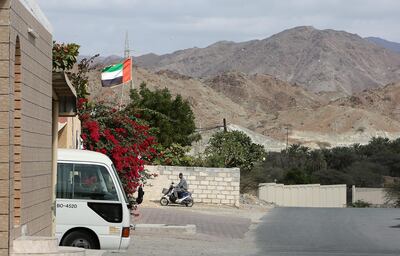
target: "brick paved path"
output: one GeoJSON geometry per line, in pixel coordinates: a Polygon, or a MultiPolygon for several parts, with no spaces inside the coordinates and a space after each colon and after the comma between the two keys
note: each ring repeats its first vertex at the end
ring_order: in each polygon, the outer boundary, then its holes
{"type": "Polygon", "coordinates": [[[245,234],[249,229],[252,220],[246,218],[225,216],[200,213],[182,209],[175,209],[166,207],[164,208],[140,208],[140,217],[135,220],[135,224],[156,224],[179,225],[187,225],[191,224],[196,225],[197,233],[201,233],[225,238],[243,238],[245,234]]]}

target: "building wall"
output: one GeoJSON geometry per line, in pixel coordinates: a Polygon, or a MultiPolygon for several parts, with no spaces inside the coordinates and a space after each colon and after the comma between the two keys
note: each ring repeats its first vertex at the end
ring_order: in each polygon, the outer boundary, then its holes
{"type": "MultiPolygon", "coordinates": [[[[11,22],[10,37],[13,43],[18,34],[21,44],[22,73],[21,130],[21,175],[22,179],[21,186],[21,216],[20,225],[27,225],[27,235],[51,235],[51,197],[52,191],[51,187],[52,163],[52,62],[52,36],[22,5],[19,1],[13,0],[11,6],[10,16],[11,22]],[[26,33],[30,27],[40,36],[34,39],[26,33]]],[[[14,49],[12,44],[10,49],[14,49]]]]}
{"type": "Polygon", "coordinates": [[[8,99],[9,95],[9,84],[10,80],[9,75],[9,65],[10,59],[9,44],[9,14],[10,12],[9,7],[10,3],[7,1],[1,1],[0,4],[0,207],[0,255],[8,255],[9,231],[9,165],[10,167],[9,158],[10,149],[9,144],[9,101],[8,99]]]}
{"type": "Polygon", "coordinates": [[[226,205],[239,205],[240,189],[240,170],[237,168],[213,168],[191,167],[159,166],[146,166],[147,171],[148,170],[159,175],[154,179],[150,180],[144,189],[145,193],[144,200],[159,201],[162,195],[161,191],[164,188],[168,188],[171,182],[175,182],[176,185],[179,181],[178,175],[182,172],[188,183],[189,189],[192,194],[195,203],[219,204],[226,205]]]}
{"type": "Polygon", "coordinates": [[[59,118],[59,125],[61,124],[65,125],[58,131],[58,148],[79,149],[81,145],[80,143],[81,127],[81,122],[78,117],[78,116],[74,117],[65,117],[59,118]]]}
{"type": "Polygon", "coordinates": [[[352,191],[352,202],[355,203],[355,202],[360,200],[366,202],[367,202],[375,206],[381,206],[386,204],[385,194],[386,194],[384,189],[382,188],[362,188],[353,186],[352,191]]]}
{"type": "Polygon", "coordinates": [[[321,186],[320,184],[302,185],[288,185],[272,183],[263,183],[259,184],[258,197],[262,200],[284,207],[346,207],[346,185],[333,185],[321,186]]]}
{"type": "Polygon", "coordinates": [[[18,0],[1,1],[0,10],[0,82],[0,186],[0,253],[3,248],[7,250],[7,240],[2,237],[10,237],[10,241],[19,236],[26,231],[26,235],[50,235],[51,227],[51,145],[52,97],[51,76],[52,36],[31,14],[18,0]],[[15,59],[17,38],[19,38],[21,56],[15,59]],[[21,74],[15,74],[15,61],[21,61],[21,74]],[[28,28],[32,29],[39,35],[36,39],[28,34],[28,28]],[[4,231],[9,232],[9,227],[13,227],[10,233],[4,236],[4,231]],[[21,83],[14,83],[20,79],[21,83]]]}

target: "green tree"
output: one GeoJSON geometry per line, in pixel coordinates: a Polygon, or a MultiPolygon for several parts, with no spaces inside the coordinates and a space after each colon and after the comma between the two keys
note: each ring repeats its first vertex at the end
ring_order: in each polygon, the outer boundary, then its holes
{"type": "Polygon", "coordinates": [[[80,46],[74,43],[56,43],[54,40],[52,52],[53,56],[53,71],[65,71],[68,75],[71,80],[72,84],[76,90],[78,98],[86,98],[89,96],[88,89],[87,90],[89,80],[88,73],[95,68],[91,65],[95,59],[100,55],[98,54],[88,58],[84,58],[78,63],[77,68],[77,72],[71,72],[71,71],[77,62],[80,46]]]}
{"type": "Polygon", "coordinates": [[[254,168],[249,172],[241,172],[240,183],[240,189],[242,193],[247,193],[256,194],[259,184],[261,183],[282,182],[284,175],[284,170],[278,167],[274,167],[270,165],[267,161],[263,161],[255,164],[254,168]]]}
{"type": "Polygon", "coordinates": [[[312,183],[318,183],[323,185],[340,184],[346,184],[350,185],[353,184],[353,178],[349,174],[333,169],[330,169],[326,170],[320,170],[313,173],[312,178],[312,183]]]}
{"type": "Polygon", "coordinates": [[[400,177],[400,138],[393,141],[378,137],[373,139],[366,145],[355,144],[349,147],[337,147],[328,149],[316,150],[312,150],[306,147],[299,145],[291,145],[288,149],[281,152],[270,152],[265,155],[266,160],[259,164],[247,175],[243,173],[241,177],[243,184],[241,184],[242,189],[251,190],[256,190],[259,183],[272,182],[276,181],[281,183],[290,184],[319,183],[324,185],[339,184],[355,185],[359,187],[381,187],[386,186],[384,176],[395,177],[400,177]]]}
{"type": "Polygon", "coordinates": [[[289,170],[288,170],[283,178],[283,183],[287,185],[304,184],[309,184],[311,180],[309,176],[303,170],[299,169],[291,169],[289,170]]]}
{"type": "Polygon", "coordinates": [[[385,166],[367,161],[358,161],[353,163],[344,170],[352,179],[352,184],[358,187],[382,187],[383,183],[383,177],[382,173],[386,173],[387,169],[385,166]]]}
{"type": "Polygon", "coordinates": [[[261,161],[265,154],[264,146],[253,143],[248,135],[240,131],[226,132],[222,131],[214,134],[211,138],[207,147],[206,146],[205,155],[206,161],[208,165],[218,167],[239,167],[243,171],[251,171],[256,162],[261,161]]]}
{"type": "Polygon", "coordinates": [[[324,160],[325,158],[327,164],[327,168],[331,169],[342,170],[351,165],[351,164],[359,159],[359,156],[355,153],[354,148],[348,147],[334,147],[336,148],[328,149],[323,149],[322,152],[324,155],[324,160]]]}
{"type": "Polygon", "coordinates": [[[79,54],[79,50],[80,46],[74,43],[64,44],[66,43],[56,43],[54,40],[53,42],[52,57],[52,61],[53,71],[66,71],[72,69],[76,62],[77,62],[77,58],[79,54]]]}
{"type": "Polygon", "coordinates": [[[188,101],[183,99],[179,94],[175,97],[173,97],[168,89],[157,89],[153,91],[147,88],[145,83],[142,83],[139,90],[131,90],[130,96],[131,101],[126,109],[133,113],[140,114],[141,118],[147,121],[151,127],[156,129],[156,136],[159,143],[166,148],[170,147],[173,144],[178,144],[182,146],[190,146],[195,141],[200,140],[200,135],[195,130],[195,117],[188,101]]]}
{"type": "Polygon", "coordinates": [[[192,166],[196,164],[198,165],[197,159],[193,156],[189,155],[190,147],[187,146],[185,147],[178,144],[172,144],[172,145],[165,149],[159,148],[158,150],[160,153],[158,157],[152,162],[155,164],[163,165],[180,166],[192,166]]]}
{"type": "Polygon", "coordinates": [[[76,90],[78,98],[86,98],[90,95],[88,91],[89,77],[88,75],[89,71],[93,70],[94,68],[91,64],[93,63],[94,59],[98,57],[100,55],[98,54],[88,58],[83,58],[78,64],[77,68],[77,72],[71,73],[70,76],[71,81],[76,90]]]}

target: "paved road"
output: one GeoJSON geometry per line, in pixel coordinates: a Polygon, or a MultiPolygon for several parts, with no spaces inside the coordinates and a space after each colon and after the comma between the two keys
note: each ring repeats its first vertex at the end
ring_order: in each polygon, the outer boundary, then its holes
{"type": "Polygon", "coordinates": [[[189,224],[196,225],[197,234],[198,233],[224,238],[244,238],[245,233],[248,231],[251,223],[251,219],[232,216],[222,216],[200,213],[202,212],[193,212],[189,209],[185,208],[181,209],[172,207],[166,207],[164,208],[142,208],[140,211],[140,217],[134,222],[138,224],[156,224],[179,225],[185,225],[189,224]]]}
{"type": "Polygon", "coordinates": [[[259,209],[248,210],[231,208],[215,207],[200,207],[195,205],[193,208],[179,207],[168,207],[156,208],[144,207],[139,209],[140,217],[135,219],[135,223],[140,224],[160,224],[181,225],[194,224],[197,228],[196,234],[180,234],[176,232],[138,231],[134,231],[129,249],[125,252],[116,253],[106,252],[103,256],[130,256],[134,255],[149,256],[226,256],[238,256],[253,255],[256,251],[256,246],[253,239],[249,239],[248,235],[252,229],[252,221],[257,220],[266,213],[266,209],[259,210],[259,209]]]}
{"type": "Polygon", "coordinates": [[[352,208],[338,209],[294,208],[276,208],[263,218],[262,222],[256,230],[255,238],[258,251],[256,255],[268,255],[272,256],[279,255],[316,256],[360,255],[364,256],[375,255],[400,255],[400,209],[356,209],[352,208]]]}

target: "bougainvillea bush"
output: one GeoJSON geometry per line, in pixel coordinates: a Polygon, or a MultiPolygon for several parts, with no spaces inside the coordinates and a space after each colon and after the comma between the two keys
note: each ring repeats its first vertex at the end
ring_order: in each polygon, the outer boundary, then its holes
{"type": "Polygon", "coordinates": [[[78,98],[77,104],[79,119],[81,120],[82,128],[81,135],[83,142],[84,149],[100,152],[110,157],[123,183],[125,191],[129,195],[133,194],[138,186],[147,182],[145,181],[155,175],[147,172],[144,167],[144,164],[149,163],[158,156],[156,149],[156,139],[151,135],[149,127],[140,118],[125,110],[120,111],[103,103],[89,102],[87,98],[89,96],[88,89],[88,83],[89,81],[88,72],[94,68],[91,64],[98,55],[88,58],[84,58],[76,66],[80,46],[73,43],[59,43],[53,42],[53,71],[66,71],[77,92],[78,98]],[[75,65],[77,72],[70,72],[75,65]]]}
{"type": "Polygon", "coordinates": [[[78,99],[78,110],[80,119],[82,123],[82,133],[83,145],[85,149],[99,152],[105,154],[110,157],[122,181],[127,194],[133,194],[139,185],[145,183],[153,174],[148,173],[144,166],[157,156],[155,137],[151,136],[149,127],[141,121],[138,117],[131,116],[122,110],[122,112],[103,103],[90,103],[84,98],[78,99]]]}

